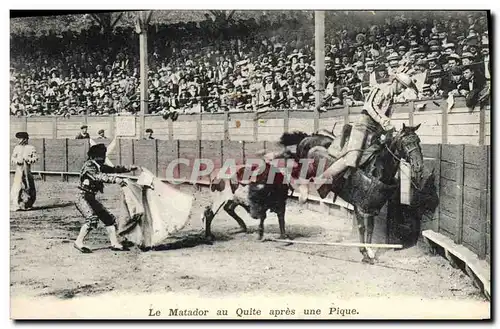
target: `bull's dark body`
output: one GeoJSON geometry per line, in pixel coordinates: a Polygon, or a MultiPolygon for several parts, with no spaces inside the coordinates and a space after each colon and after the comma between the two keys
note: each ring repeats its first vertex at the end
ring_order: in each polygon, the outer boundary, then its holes
{"type": "MultiPolygon", "coordinates": [[[[246,223],[236,214],[235,210],[239,205],[246,210],[252,218],[260,220],[259,227],[259,239],[263,239],[264,229],[264,222],[267,216],[267,210],[277,214],[279,225],[281,238],[285,238],[285,219],[286,203],[290,186],[284,183],[284,176],[280,172],[276,173],[274,181],[270,184],[267,182],[268,174],[273,169],[272,165],[267,164],[266,169],[262,174],[258,175],[256,181],[248,184],[248,195],[246,200],[227,200],[222,208],[232,217],[236,220],[243,232],[247,231],[246,223]]],[[[229,182],[233,195],[239,187],[246,185],[241,183],[242,171],[245,168],[241,168],[227,183],[223,180],[213,179],[211,182],[211,191],[223,191],[226,187],[229,182]]],[[[214,238],[211,232],[211,223],[215,215],[211,208],[207,206],[203,216],[205,223],[205,232],[206,238],[211,240],[214,238]]],[[[291,153],[285,152],[282,157],[285,158],[291,153]]]]}

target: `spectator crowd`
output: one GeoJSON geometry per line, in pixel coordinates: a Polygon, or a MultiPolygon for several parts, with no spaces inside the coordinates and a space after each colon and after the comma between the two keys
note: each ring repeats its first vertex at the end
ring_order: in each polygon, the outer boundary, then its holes
{"type": "MultiPolygon", "coordinates": [[[[205,21],[173,24],[159,24],[149,28],[149,112],[159,114],[174,110],[181,113],[198,112],[215,112],[231,110],[254,111],[261,109],[292,109],[315,108],[314,21],[282,16],[274,22],[264,19],[214,20],[207,13],[205,21]]],[[[327,109],[339,106],[362,104],[369,87],[387,81],[392,73],[403,71],[413,77],[420,91],[413,99],[444,98],[463,95],[471,106],[488,100],[490,87],[488,20],[484,13],[472,12],[468,15],[455,14],[440,19],[395,17],[390,22],[364,27],[343,27],[325,30],[325,85],[323,107],[327,109]]],[[[112,34],[103,34],[98,26],[79,32],[66,31],[59,35],[52,33],[40,37],[28,34],[11,35],[10,109],[11,115],[23,116],[56,115],[126,115],[138,113],[140,108],[139,69],[139,45],[138,36],[132,27],[116,27],[112,34]]],[[[403,102],[413,98],[402,94],[397,100],[403,102]]]]}

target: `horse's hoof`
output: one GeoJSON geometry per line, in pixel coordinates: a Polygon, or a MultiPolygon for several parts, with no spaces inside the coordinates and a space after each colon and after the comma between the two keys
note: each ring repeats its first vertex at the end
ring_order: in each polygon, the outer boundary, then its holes
{"type": "Polygon", "coordinates": [[[280,234],[279,239],[285,239],[285,240],[289,238],[288,235],[284,234],[280,234]]]}
{"type": "Polygon", "coordinates": [[[213,234],[209,234],[205,236],[205,239],[208,243],[209,241],[211,245],[215,239],[215,236],[213,234]]]}
{"type": "Polygon", "coordinates": [[[365,263],[372,265],[375,264],[375,260],[372,258],[365,256],[364,258],[363,256],[362,262],[365,263]]]}

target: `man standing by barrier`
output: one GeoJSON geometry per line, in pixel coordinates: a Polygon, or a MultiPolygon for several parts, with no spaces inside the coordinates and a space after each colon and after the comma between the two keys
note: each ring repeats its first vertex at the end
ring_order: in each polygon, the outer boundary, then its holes
{"type": "Polygon", "coordinates": [[[106,135],[105,137],[105,133],[104,129],[100,129],[98,132],[98,136],[97,139],[107,139],[106,135]]]}
{"type": "Polygon", "coordinates": [[[90,136],[87,131],[88,127],[87,125],[82,125],[81,128],[81,132],[76,135],[75,139],[90,139],[90,136]]]}
{"type": "Polygon", "coordinates": [[[19,132],[15,135],[18,140],[18,145],[13,149],[11,161],[16,167],[11,192],[12,210],[17,211],[21,210],[22,211],[31,209],[36,199],[36,189],[33,176],[31,170],[31,166],[38,160],[38,156],[36,150],[33,145],[28,145],[29,139],[29,134],[26,132],[19,132]]]}
{"type": "Polygon", "coordinates": [[[151,128],[147,128],[149,129],[146,129],[145,134],[146,132],[146,135],[144,139],[149,140],[154,140],[155,138],[153,136],[153,130],[151,128]]]}
{"type": "Polygon", "coordinates": [[[80,232],[77,239],[74,244],[74,247],[83,253],[92,253],[91,249],[84,245],[84,240],[91,231],[97,227],[99,220],[103,222],[108,233],[111,244],[111,249],[117,251],[124,251],[129,250],[118,242],[115,225],[116,225],[115,218],[96,198],[96,194],[99,192],[103,193],[104,183],[113,183],[122,185],[126,184],[124,180],[118,177],[109,175],[111,173],[123,173],[132,171],[138,168],[134,166],[127,167],[119,166],[110,167],[104,163],[107,150],[105,144],[97,144],[90,147],[88,154],[88,159],[84,164],[80,173],[80,183],[78,187],[80,191],[77,199],[76,206],[79,211],[85,219],[85,223],[81,228],[80,232]]]}

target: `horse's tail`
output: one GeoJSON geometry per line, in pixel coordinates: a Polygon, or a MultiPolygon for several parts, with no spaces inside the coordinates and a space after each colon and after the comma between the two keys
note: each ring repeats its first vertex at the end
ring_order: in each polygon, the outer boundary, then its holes
{"type": "Polygon", "coordinates": [[[291,133],[284,133],[281,137],[279,143],[280,144],[284,146],[298,145],[304,138],[309,137],[309,135],[303,132],[297,131],[295,131],[291,133]]]}

